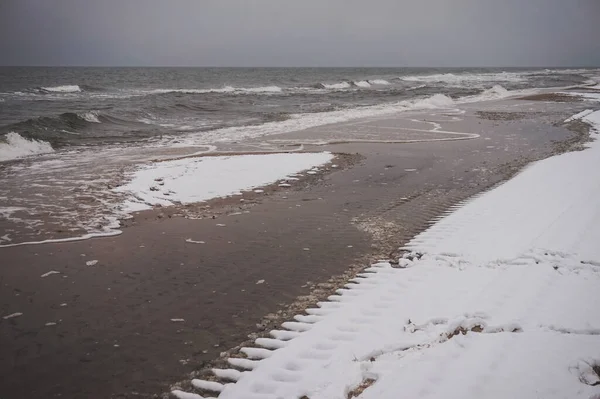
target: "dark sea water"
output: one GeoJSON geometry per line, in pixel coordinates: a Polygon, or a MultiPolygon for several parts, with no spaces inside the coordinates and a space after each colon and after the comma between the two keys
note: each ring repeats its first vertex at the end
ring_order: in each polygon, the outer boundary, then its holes
{"type": "MultiPolygon", "coordinates": [[[[358,109],[375,106],[392,105],[405,100],[443,94],[455,99],[481,94],[497,85],[508,90],[574,85],[586,82],[592,76],[600,74],[597,70],[575,69],[489,69],[357,68],[11,68],[0,68],[0,147],[11,132],[23,138],[45,141],[55,149],[66,146],[85,146],[126,142],[130,144],[166,136],[184,136],[192,133],[199,137],[205,132],[212,132],[207,137],[219,140],[221,128],[256,126],[301,115],[358,109]]],[[[12,157],[5,145],[0,151],[0,161],[20,156],[18,150],[12,157]]]]}
{"type": "Polygon", "coordinates": [[[572,86],[600,80],[600,69],[465,69],[263,68],[257,69],[235,68],[0,68],[0,246],[118,234],[119,220],[130,216],[126,206],[132,195],[114,189],[126,182],[133,171],[156,160],[201,153],[237,150],[277,151],[281,149],[276,142],[269,142],[270,135],[363,118],[379,117],[409,110],[442,108],[450,111],[463,103],[490,100],[536,92],[537,88],[572,86]]]}

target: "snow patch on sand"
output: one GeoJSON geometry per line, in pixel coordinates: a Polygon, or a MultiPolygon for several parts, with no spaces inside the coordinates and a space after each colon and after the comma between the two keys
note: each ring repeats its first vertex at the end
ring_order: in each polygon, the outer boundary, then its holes
{"type": "MultiPolygon", "coordinates": [[[[272,338],[257,338],[254,348],[243,348],[243,352],[254,357],[246,359],[232,358],[228,362],[235,367],[252,371],[234,374],[235,383],[223,384],[194,379],[194,387],[219,393],[219,399],[280,397],[322,399],[360,396],[365,399],[384,399],[433,397],[502,399],[512,397],[575,398],[588,399],[600,395],[596,366],[600,358],[600,315],[596,309],[600,299],[600,208],[597,200],[600,196],[597,173],[600,168],[600,142],[592,142],[587,150],[560,155],[535,163],[510,181],[455,208],[452,213],[412,240],[396,266],[383,262],[372,265],[331,296],[270,333],[272,338]]],[[[599,111],[581,117],[600,131],[599,111]]],[[[217,378],[226,378],[228,371],[214,371],[217,378]]]]}
{"type": "Polygon", "coordinates": [[[1,317],[5,320],[21,316],[24,314],[20,312],[16,312],[11,314],[1,317]]]}
{"type": "Polygon", "coordinates": [[[166,206],[206,201],[210,199],[232,195],[239,192],[274,183],[290,174],[296,173],[331,161],[333,157],[332,153],[325,152],[321,153],[304,153],[226,156],[191,158],[154,163],[140,168],[132,173],[128,183],[114,190],[118,192],[126,193],[130,196],[122,206],[124,211],[129,212],[150,208],[157,205],[166,206]],[[156,185],[157,180],[165,184],[156,185]]]}

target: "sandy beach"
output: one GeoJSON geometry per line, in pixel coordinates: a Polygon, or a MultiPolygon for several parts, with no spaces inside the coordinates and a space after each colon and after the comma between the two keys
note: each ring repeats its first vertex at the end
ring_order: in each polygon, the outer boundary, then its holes
{"type": "MultiPolygon", "coordinates": [[[[0,319],[0,394],[8,398],[112,398],[167,397],[171,387],[217,363],[221,353],[269,330],[298,309],[325,297],[350,276],[374,261],[397,259],[398,249],[452,206],[509,178],[529,162],[576,147],[583,135],[560,122],[586,108],[582,103],[514,99],[463,105],[460,113],[438,110],[419,111],[312,128],[300,132],[269,136],[268,143],[279,146],[303,146],[305,152],[329,151],[340,156],[340,168],[329,168],[291,187],[275,187],[248,196],[247,201],[216,200],[208,203],[143,211],[128,220],[119,236],[70,242],[0,248],[3,267],[0,271],[0,310],[3,315],[22,313],[13,317],[0,319]]],[[[250,139],[221,150],[246,151],[260,139],[250,139]]]]}

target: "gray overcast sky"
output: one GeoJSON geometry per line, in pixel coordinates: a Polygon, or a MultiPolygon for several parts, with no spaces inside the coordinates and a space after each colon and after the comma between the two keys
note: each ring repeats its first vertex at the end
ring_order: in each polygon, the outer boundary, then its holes
{"type": "Polygon", "coordinates": [[[600,66],[600,0],[271,0],[0,0],[0,65],[24,65],[231,66],[576,66],[600,66]]]}

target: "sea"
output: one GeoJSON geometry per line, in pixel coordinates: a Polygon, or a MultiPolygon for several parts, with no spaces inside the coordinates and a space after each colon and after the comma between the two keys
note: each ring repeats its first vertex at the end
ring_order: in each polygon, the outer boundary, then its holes
{"type": "Polygon", "coordinates": [[[541,68],[525,69],[503,68],[129,68],[45,67],[0,67],[0,246],[22,241],[37,241],[113,233],[118,226],[118,213],[110,207],[119,200],[105,194],[129,166],[147,162],[155,155],[143,155],[148,148],[164,151],[177,147],[207,146],[299,130],[321,125],[417,108],[421,105],[442,106],[455,102],[489,100],[541,88],[564,87],[584,84],[599,80],[600,69],[572,68],[541,68]]]}

